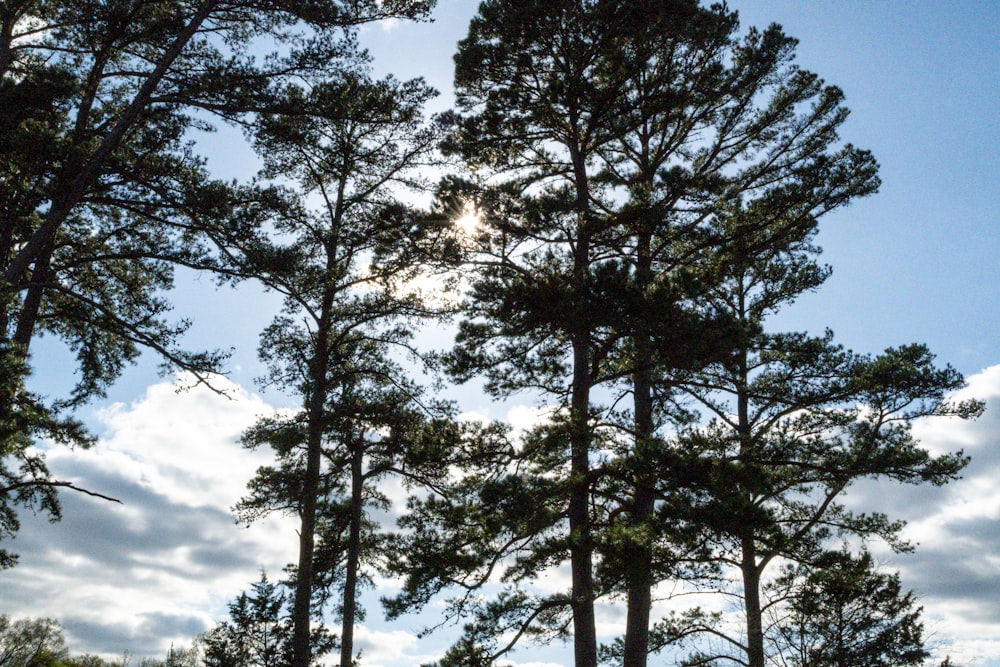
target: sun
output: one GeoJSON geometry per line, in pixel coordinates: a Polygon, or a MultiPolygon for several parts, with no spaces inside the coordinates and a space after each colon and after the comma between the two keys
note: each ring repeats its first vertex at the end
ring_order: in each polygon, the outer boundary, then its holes
{"type": "Polygon", "coordinates": [[[457,229],[464,235],[470,237],[476,234],[482,222],[482,216],[479,210],[470,202],[466,202],[458,216],[454,219],[453,223],[457,229]]]}

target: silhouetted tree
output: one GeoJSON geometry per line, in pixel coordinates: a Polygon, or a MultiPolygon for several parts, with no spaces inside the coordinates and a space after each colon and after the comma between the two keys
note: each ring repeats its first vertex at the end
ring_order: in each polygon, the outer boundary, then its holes
{"type": "MultiPolygon", "coordinates": [[[[765,327],[769,316],[824,280],[829,271],[817,264],[812,228],[789,229],[782,242],[756,247],[760,234],[773,235],[773,225],[783,226],[783,217],[773,214],[772,199],[739,205],[719,216],[716,222],[734,241],[720,250],[719,263],[725,278],[710,290],[711,307],[730,314],[741,332],[727,358],[678,383],[686,398],[711,415],[711,423],[685,428],[679,436],[689,467],[704,483],[694,507],[696,520],[714,534],[719,562],[737,571],[745,615],[745,642],[730,634],[731,645],[749,667],[763,667],[766,661],[761,590],[767,568],[779,558],[798,563],[813,563],[833,535],[846,534],[865,539],[880,538],[899,550],[907,547],[897,536],[902,524],[880,514],[855,513],[837,503],[842,493],[856,481],[868,479],[940,485],[955,479],[968,460],[961,453],[933,456],[914,439],[910,430],[915,419],[934,416],[975,417],[983,410],[981,401],[949,401],[948,394],[964,386],[962,375],[950,367],[938,368],[924,345],[909,345],[889,349],[877,356],[857,355],[834,344],[830,333],[816,338],[802,333],[775,333],[765,327]]],[[[667,634],[679,638],[690,631],[674,625],[667,634]]]]}
{"type": "Polygon", "coordinates": [[[930,655],[924,644],[922,624],[919,620],[922,608],[916,606],[913,592],[902,593],[899,575],[879,572],[870,553],[864,551],[857,556],[845,550],[825,552],[808,565],[791,568],[770,587],[788,596],[787,615],[777,621],[775,631],[777,648],[787,665],[798,667],[861,667],[922,665],[930,655]]]}
{"type": "MultiPolygon", "coordinates": [[[[185,369],[200,377],[217,368],[222,354],[185,352],[176,345],[188,323],[167,321],[170,304],[161,294],[172,285],[175,266],[209,267],[214,225],[257,196],[212,178],[188,141],[192,132],[209,129],[215,120],[246,127],[261,113],[304,115],[316,112],[288,93],[288,84],[318,69],[350,69],[360,53],[352,30],[361,24],[386,18],[424,16],[433,1],[401,0],[239,2],[228,0],[86,0],[82,1],[14,0],[0,7],[0,456],[6,462],[0,492],[5,532],[16,530],[15,508],[21,504],[58,514],[55,487],[39,459],[27,460],[24,439],[42,436],[86,446],[90,438],[65,413],[89,398],[99,395],[144,348],[155,351],[169,367],[185,369]],[[29,391],[31,342],[39,331],[58,337],[77,358],[75,385],[66,399],[48,403],[29,391]]],[[[5,551],[3,565],[13,562],[5,551]]]]}
{"type": "Polygon", "coordinates": [[[413,258],[421,227],[418,214],[397,201],[398,190],[420,185],[417,169],[431,159],[437,144],[436,127],[423,121],[423,104],[435,93],[421,81],[372,80],[361,62],[355,68],[328,79],[320,78],[298,92],[311,107],[327,109],[323,115],[291,118],[277,115],[266,118],[255,135],[267,178],[292,180],[297,192],[266,221],[274,232],[237,228],[230,235],[235,273],[252,276],[285,297],[284,311],[263,334],[259,353],[270,369],[265,382],[300,397],[303,409],[296,414],[263,420],[245,434],[247,447],[272,446],[278,465],[260,469],[238,511],[248,520],[270,511],[293,512],[300,518],[299,557],[294,572],[294,664],[299,667],[308,662],[309,625],[313,596],[336,583],[342,593],[337,607],[342,618],[341,665],[349,667],[354,660],[353,628],[360,615],[356,593],[365,580],[365,566],[376,566],[386,557],[382,530],[367,519],[367,512],[387,504],[375,482],[391,473],[410,476],[408,447],[430,420],[442,414],[433,401],[425,402],[392,355],[412,352],[410,322],[435,314],[419,293],[407,285],[419,274],[413,258]]]}
{"type": "MultiPolygon", "coordinates": [[[[199,638],[199,642],[205,667],[276,667],[290,664],[292,652],[292,623],[289,612],[289,598],[283,587],[268,580],[263,572],[259,581],[252,584],[250,591],[243,593],[229,604],[229,619],[222,622],[199,638]]],[[[312,660],[317,660],[333,649],[333,638],[322,625],[312,629],[312,660]]]]}
{"type": "MultiPolygon", "coordinates": [[[[471,284],[451,368],[459,380],[485,375],[487,389],[498,396],[536,390],[560,409],[522,451],[514,474],[528,479],[488,481],[510,487],[509,513],[492,520],[497,537],[471,536],[484,549],[492,541],[519,562],[507,571],[508,591],[480,610],[471,647],[488,640],[490,622],[498,635],[550,637],[568,632],[565,616],[571,614],[576,665],[596,664],[594,602],[601,595],[624,591],[630,602],[623,658],[628,666],[646,664],[651,588],[680,566],[665,546],[678,518],[652,513],[665,492],[661,478],[683,479],[685,472],[663,470],[670,456],[661,430],[669,410],[662,407],[678,372],[695,370],[728,354],[723,321],[730,316],[705,306],[704,289],[719,277],[713,251],[732,242],[711,223],[730,203],[756,197],[771,200],[787,225],[811,228],[816,217],[876,188],[875,164],[868,152],[838,145],[837,129],[846,117],[841,93],[792,63],[795,42],[775,26],[739,37],[737,17],[723,6],[703,7],[692,1],[657,3],[566,0],[558,2],[483,3],[456,55],[457,127],[451,146],[481,180],[472,184],[450,183],[452,198],[473,197],[483,222],[466,247],[471,284]],[[538,599],[518,586],[567,558],[572,572],[571,591],[538,599]],[[595,388],[617,386],[634,401],[630,424],[616,418],[617,435],[608,428],[609,414],[591,401],[595,388]],[[606,565],[595,580],[595,559],[606,565]]],[[[436,511],[446,525],[475,501],[485,523],[490,507],[467,486],[455,507],[420,505],[422,524],[436,511]]],[[[438,574],[471,585],[505,560],[484,553],[473,572],[438,574]]],[[[505,641],[479,653],[496,658],[514,645],[505,641]]],[[[431,576],[415,564],[415,577],[431,576]]]]}

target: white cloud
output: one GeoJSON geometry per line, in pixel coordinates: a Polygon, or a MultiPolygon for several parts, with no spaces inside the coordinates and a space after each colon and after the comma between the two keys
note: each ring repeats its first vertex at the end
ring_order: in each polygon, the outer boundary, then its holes
{"type": "MultiPolygon", "coordinates": [[[[126,465],[132,480],[150,490],[174,498],[183,498],[185,503],[192,506],[229,507],[242,496],[247,481],[258,467],[270,459],[268,452],[247,452],[237,443],[241,432],[258,417],[275,412],[263,400],[221,377],[213,382],[226,395],[221,395],[202,385],[178,392],[186,379],[174,384],[160,383],[148,388],[144,397],[128,406],[117,403],[97,413],[107,430],[99,446],[89,453],[89,464],[124,474],[126,465]]],[[[80,453],[56,450],[49,458],[54,463],[66,457],[78,459],[80,453]]]]}
{"type": "Polygon", "coordinates": [[[919,421],[912,430],[916,438],[935,455],[962,450],[972,458],[961,479],[939,489],[928,485],[902,486],[876,482],[860,483],[848,496],[852,507],[880,510],[908,522],[903,535],[917,545],[916,553],[891,558],[891,564],[900,569],[903,585],[919,593],[927,627],[941,655],[950,654],[955,664],[1000,665],[1000,598],[996,574],[1000,565],[1000,450],[996,436],[1000,431],[1000,364],[968,377],[968,386],[954,395],[955,400],[974,398],[986,400],[986,413],[974,422],[948,418],[930,418],[919,421]]]}
{"type": "Polygon", "coordinates": [[[557,408],[549,406],[512,405],[507,412],[506,417],[507,423],[511,426],[516,437],[519,437],[528,431],[540,425],[549,421],[557,408]]]}
{"type": "Polygon", "coordinates": [[[98,444],[90,450],[48,449],[49,466],[56,477],[122,500],[121,506],[80,494],[63,494],[63,521],[52,526],[41,517],[23,517],[23,528],[12,547],[23,555],[18,567],[0,574],[6,612],[19,615],[56,617],[64,624],[73,651],[118,654],[127,649],[137,655],[162,655],[171,642],[186,643],[225,613],[225,603],[256,580],[262,567],[277,577],[285,564],[293,560],[296,544],[295,523],[277,516],[246,528],[237,525],[228,509],[239,499],[256,468],[268,460],[268,453],[244,451],[237,441],[242,430],[271,409],[260,399],[221,379],[231,398],[223,397],[202,386],[178,394],[175,383],[153,384],[142,398],[129,405],[114,405],[100,414],[106,430],[98,444]]]}
{"type": "Polygon", "coordinates": [[[484,424],[489,423],[490,419],[488,415],[481,411],[471,410],[473,411],[465,411],[458,414],[456,418],[460,421],[465,422],[479,422],[484,424]]]}
{"type": "Polygon", "coordinates": [[[610,641],[625,634],[627,617],[625,607],[620,604],[615,604],[605,601],[598,601],[595,605],[595,622],[598,638],[604,641],[610,641]]]}
{"type": "Polygon", "coordinates": [[[400,665],[418,665],[435,659],[439,657],[428,653],[421,653],[418,649],[422,648],[419,638],[415,634],[399,630],[381,631],[362,625],[355,628],[355,651],[361,651],[361,663],[366,667],[394,667],[400,665]]]}
{"type": "Polygon", "coordinates": [[[533,582],[533,588],[539,593],[543,595],[553,595],[567,593],[571,590],[572,582],[572,574],[569,562],[565,562],[554,568],[550,567],[540,574],[533,582]]]}

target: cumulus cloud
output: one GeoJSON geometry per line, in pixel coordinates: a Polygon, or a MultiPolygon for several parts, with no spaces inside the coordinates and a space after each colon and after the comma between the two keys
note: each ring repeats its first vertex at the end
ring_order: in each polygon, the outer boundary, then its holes
{"type": "Polygon", "coordinates": [[[436,659],[441,656],[420,651],[427,648],[422,645],[416,634],[400,630],[379,630],[362,625],[355,628],[355,652],[360,651],[362,664],[366,667],[393,667],[397,665],[419,665],[436,659]]]}
{"type": "Polygon", "coordinates": [[[181,645],[225,615],[226,603],[258,577],[261,569],[276,573],[295,557],[295,524],[279,516],[247,528],[237,525],[229,509],[239,498],[257,467],[268,461],[268,453],[244,451],[238,443],[239,434],[259,416],[273,411],[260,399],[222,380],[228,399],[202,386],[178,393],[178,384],[162,383],[150,387],[141,399],[129,405],[116,404],[100,413],[105,432],[93,450],[50,449],[46,454],[54,476],[121,500],[121,505],[78,494],[63,494],[63,521],[51,525],[41,517],[23,517],[23,527],[12,548],[22,554],[20,565],[0,574],[7,614],[56,617],[64,624],[73,651],[109,654],[162,655],[172,641],[181,645]]]}
{"type": "Polygon", "coordinates": [[[929,450],[937,455],[961,450],[972,459],[959,480],[938,489],[927,485],[904,486],[874,482],[859,484],[848,497],[851,507],[878,510],[908,522],[903,535],[917,546],[915,553],[892,557],[891,564],[900,570],[903,584],[920,595],[928,630],[942,655],[949,653],[956,664],[1000,665],[1000,641],[991,638],[1000,637],[1000,598],[996,575],[1000,568],[1000,452],[996,435],[1000,432],[1000,364],[969,377],[967,387],[953,395],[956,400],[975,398],[986,401],[986,412],[973,422],[949,418],[928,418],[916,423],[912,433],[929,450]]]}

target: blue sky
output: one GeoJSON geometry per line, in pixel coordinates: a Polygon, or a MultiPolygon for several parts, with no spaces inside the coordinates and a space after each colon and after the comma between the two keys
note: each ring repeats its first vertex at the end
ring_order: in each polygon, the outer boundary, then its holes
{"type": "MultiPolygon", "coordinates": [[[[843,345],[865,353],[913,341],[927,343],[938,357],[971,377],[969,394],[988,400],[988,412],[977,424],[921,424],[926,444],[942,451],[964,446],[974,459],[965,480],[944,489],[858,487],[849,498],[860,507],[870,503],[909,520],[911,533],[921,544],[915,555],[894,559],[905,585],[920,592],[933,639],[960,664],[1000,667],[1000,495],[995,489],[1000,478],[1000,310],[1000,2],[816,0],[730,1],[747,26],[777,22],[799,40],[798,62],[844,90],[852,112],[841,138],[873,152],[881,164],[882,191],[824,219],[818,241],[835,273],[824,286],[781,313],[775,326],[818,332],[829,326],[843,345]]],[[[177,394],[148,358],[126,373],[107,398],[83,414],[105,436],[92,452],[51,452],[54,470],[128,501],[122,508],[67,496],[65,520],[55,525],[28,518],[13,548],[22,554],[21,566],[0,575],[4,611],[16,615],[51,615],[63,620],[75,652],[164,651],[171,641],[184,642],[224,612],[226,602],[255,579],[261,566],[275,573],[294,556],[294,525],[280,521],[247,529],[235,526],[228,511],[254,468],[267,459],[241,452],[234,440],[254,416],[291,403],[273,392],[255,393],[257,334],[277,311],[278,300],[251,288],[216,290],[210,277],[183,276],[174,298],[178,315],[194,319],[189,345],[234,348],[228,373],[237,399],[229,402],[202,391],[177,394]]],[[[478,3],[468,0],[440,0],[433,24],[373,26],[362,34],[380,72],[403,78],[423,76],[443,93],[432,109],[450,105],[451,55],[478,3]]],[[[367,645],[365,666],[411,665],[436,654],[444,640],[416,641],[420,618],[388,626],[373,608],[360,638],[367,645]]],[[[198,141],[221,176],[245,176],[248,152],[236,135],[224,132],[198,141]]],[[[494,417],[524,420],[531,415],[530,397],[500,407],[474,391],[460,391],[463,409],[494,417]]],[[[64,360],[50,343],[35,347],[38,389],[59,393],[64,360]]],[[[561,664],[566,654],[558,648],[516,653],[517,664],[561,664]]],[[[448,331],[431,332],[420,337],[447,346],[448,331]]],[[[605,610],[605,628],[611,633],[616,623],[614,610],[605,610]]]]}

